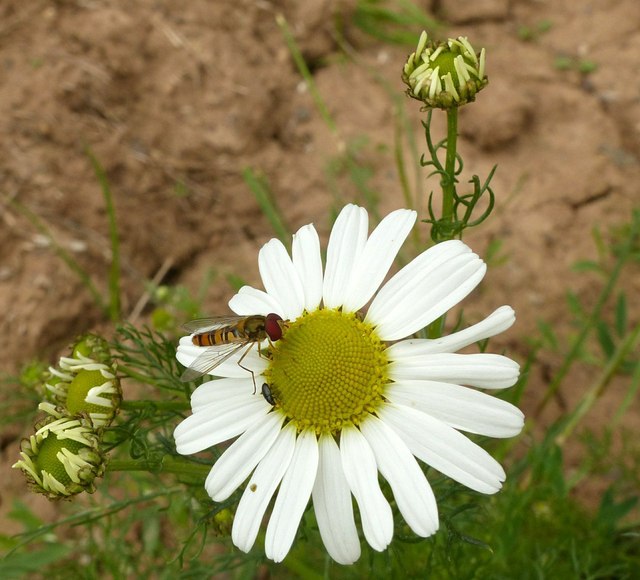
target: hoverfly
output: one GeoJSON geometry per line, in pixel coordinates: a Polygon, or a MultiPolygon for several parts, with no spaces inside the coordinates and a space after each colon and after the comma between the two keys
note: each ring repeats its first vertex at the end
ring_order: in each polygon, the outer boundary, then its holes
{"type": "Polygon", "coordinates": [[[260,343],[267,339],[270,343],[280,339],[288,323],[275,313],[271,313],[264,316],[260,315],[242,316],[225,316],[194,320],[182,325],[187,331],[193,334],[192,341],[194,346],[207,347],[182,374],[181,381],[187,382],[209,373],[232,356],[244,349],[244,352],[238,361],[239,366],[251,373],[253,379],[255,392],[255,379],[253,371],[241,365],[243,359],[257,342],[260,355],[260,343]]]}

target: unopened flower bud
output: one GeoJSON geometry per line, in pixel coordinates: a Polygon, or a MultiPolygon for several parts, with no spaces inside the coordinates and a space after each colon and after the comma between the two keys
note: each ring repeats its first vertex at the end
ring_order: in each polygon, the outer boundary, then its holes
{"type": "Polygon", "coordinates": [[[47,410],[49,414],[41,423],[35,434],[22,441],[21,450],[21,459],[11,467],[23,470],[31,487],[36,491],[45,495],[50,499],[68,498],[84,491],[91,493],[95,492],[95,480],[103,474],[105,466],[103,456],[99,448],[99,438],[89,421],[81,417],[71,417],[63,415],[51,405],[44,403],[50,406],[47,410]]]}
{"type": "Polygon", "coordinates": [[[97,336],[89,335],[76,342],[71,357],[61,357],[58,368],[50,368],[48,377],[45,381],[45,387],[49,399],[54,403],[65,408],[69,415],[87,414],[95,427],[105,427],[111,423],[119,407],[122,397],[120,385],[105,341],[97,336]]]}
{"type": "Polygon", "coordinates": [[[425,104],[425,108],[437,108],[446,109],[463,105],[474,100],[476,93],[487,85],[488,79],[485,74],[485,48],[477,54],[465,36],[443,42],[428,41],[427,32],[422,32],[416,51],[410,55],[403,69],[402,79],[408,86],[407,94],[425,104]]]}

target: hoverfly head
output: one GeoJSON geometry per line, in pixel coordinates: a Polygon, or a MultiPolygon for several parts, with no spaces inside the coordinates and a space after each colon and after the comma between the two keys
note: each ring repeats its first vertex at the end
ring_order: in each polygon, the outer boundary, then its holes
{"type": "Polygon", "coordinates": [[[288,323],[282,319],[279,315],[274,313],[266,314],[265,321],[265,331],[267,335],[271,341],[276,341],[282,338],[283,332],[288,326],[288,323]]]}

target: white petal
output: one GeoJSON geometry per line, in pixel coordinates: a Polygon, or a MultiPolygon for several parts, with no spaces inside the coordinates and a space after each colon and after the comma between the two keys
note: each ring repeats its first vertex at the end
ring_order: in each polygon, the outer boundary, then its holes
{"type": "MultiPolygon", "coordinates": [[[[214,403],[217,405],[226,404],[230,401],[239,397],[243,397],[244,403],[250,399],[253,387],[252,379],[224,378],[206,382],[196,388],[191,395],[191,406],[194,413],[198,412],[207,406],[214,403]]],[[[236,404],[240,404],[239,398],[236,404]]]]}
{"type": "Polygon", "coordinates": [[[517,407],[505,401],[481,392],[457,385],[427,381],[400,381],[389,385],[384,395],[392,402],[414,408],[440,420],[453,428],[476,434],[500,438],[513,437],[522,430],[524,423],[524,415],[517,407]]]}
{"type": "Polygon", "coordinates": [[[211,405],[183,420],[174,431],[177,452],[184,455],[195,453],[232,438],[243,432],[268,412],[269,408],[262,404],[259,397],[251,399],[244,397],[236,397],[218,405],[211,405]]]}
{"type": "Polygon", "coordinates": [[[228,304],[231,310],[239,315],[266,315],[270,313],[275,313],[283,317],[285,311],[283,307],[275,297],[270,295],[263,291],[249,286],[243,286],[231,299],[228,304]]]}
{"type": "Polygon", "coordinates": [[[434,246],[412,261],[387,282],[374,299],[370,307],[365,320],[377,326],[378,335],[385,341],[399,340],[426,326],[459,302],[475,288],[486,272],[486,266],[476,254],[471,253],[469,248],[457,240],[450,240],[434,246]]]}
{"type": "Polygon", "coordinates": [[[347,565],[354,563],[360,557],[361,549],[354,517],[350,490],[343,472],[340,455],[340,451],[333,437],[329,435],[321,435],[319,442],[319,466],[313,490],[313,504],[320,533],[324,544],[331,558],[340,564],[347,565]]]}
{"type": "Polygon", "coordinates": [[[263,246],[259,253],[259,270],[266,291],[276,299],[278,303],[282,305],[283,311],[282,317],[289,320],[294,320],[302,313],[304,306],[304,291],[296,270],[282,242],[276,239],[272,239],[263,246]]]}
{"type": "Polygon", "coordinates": [[[253,546],[266,510],[272,497],[291,461],[295,447],[296,439],[296,430],[293,424],[288,424],[279,434],[272,447],[258,465],[247,485],[239,504],[233,521],[232,534],[233,543],[244,552],[248,552],[253,546]]]}
{"type": "Polygon", "coordinates": [[[302,283],[304,294],[304,306],[307,311],[315,310],[319,305],[322,299],[323,273],[319,236],[312,224],[301,227],[293,237],[292,250],[292,261],[302,283]]]}
{"type": "Polygon", "coordinates": [[[404,340],[391,346],[387,351],[391,363],[389,367],[389,377],[395,381],[405,379],[420,379],[447,382],[489,389],[501,389],[513,386],[517,381],[519,374],[519,365],[514,361],[504,356],[490,353],[462,354],[445,353],[437,354],[426,354],[419,344],[412,344],[406,345],[404,340]]]}
{"type": "Polygon", "coordinates": [[[382,551],[390,544],[393,534],[393,517],[391,509],[379,486],[377,472],[377,465],[372,451],[367,442],[359,430],[354,427],[348,427],[341,431],[340,446],[342,465],[346,479],[359,507],[364,534],[367,541],[374,550],[382,551]]]}
{"type": "Polygon", "coordinates": [[[180,338],[176,354],[176,359],[184,366],[188,368],[202,352],[202,348],[193,344],[192,339],[192,335],[187,335],[180,338]]]}
{"type": "Polygon", "coordinates": [[[305,430],[298,437],[291,462],[282,480],[276,501],[267,527],[265,539],[265,554],[275,562],[281,562],[289,552],[301,519],[309,500],[316,476],[318,465],[318,448],[316,436],[314,430],[305,430]]]}
{"type": "Polygon", "coordinates": [[[362,422],[360,426],[361,431],[373,451],[379,471],[391,486],[398,507],[408,525],[418,536],[427,537],[436,532],[439,526],[437,504],[432,490],[425,476],[414,457],[404,443],[396,433],[375,416],[371,415],[368,419],[362,422]]]}
{"type": "Polygon", "coordinates": [[[355,312],[364,306],[378,289],[389,270],[400,248],[414,225],[417,213],[411,210],[401,209],[388,214],[373,231],[368,239],[351,275],[351,280],[343,304],[343,309],[348,312],[355,312]]]}
{"type": "Polygon", "coordinates": [[[250,474],[258,463],[267,453],[279,434],[285,417],[283,413],[273,412],[260,418],[259,422],[249,427],[221,456],[214,465],[205,482],[205,488],[212,499],[218,502],[226,500],[250,474]]]}
{"type": "Polygon", "coordinates": [[[328,244],[323,291],[323,299],[325,308],[336,308],[342,306],[351,278],[354,269],[365,246],[368,232],[368,215],[366,209],[350,204],[345,206],[338,216],[331,232],[328,244]]]}
{"type": "Polygon", "coordinates": [[[511,307],[506,305],[498,308],[490,315],[482,321],[465,329],[437,339],[411,339],[398,344],[414,344],[419,345],[423,354],[430,353],[435,353],[454,352],[477,342],[494,336],[506,330],[512,326],[515,321],[515,313],[511,307]]]}
{"type": "MultiPolygon", "coordinates": [[[[257,345],[253,345],[240,349],[226,360],[214,368],[208,373],[219,377],[238,378],[251,378],[251,374],[247,369],[253,371],[256,377],[262,373],[267,365],[267,359],[263,356],[259,356],[257,345]],[[238,364],[243,354],[242,367],[238,364]]],[[[192,367],[194,363],[203,353],[211,351],[211,347],[202,347],[194,345],[190,336],[181,337],[177,350],[176,355],[177,360],[185,367],[192,367]]]]}
{"type": "Polygon", "coordinates": [[[397,433],[415,456],[434,468],[462,484],[478,492],[490,494],[498,491],[506,477],[503,468],[488,453],[459,432],[440,421],[422,412],[401,405],[386,404],[379,411],[379,417],[397,433]]]}

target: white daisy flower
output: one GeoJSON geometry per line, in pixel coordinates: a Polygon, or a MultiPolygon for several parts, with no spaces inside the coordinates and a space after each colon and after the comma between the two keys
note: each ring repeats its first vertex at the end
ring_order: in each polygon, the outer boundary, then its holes
{"type": "MultiPolygon", "coordinates": [[[[266,531],[265,552],[270,559],[282,562],[292,545],[303,513],[311,498],[321,537],[331,558],[342,564],[351,564],[361,556],[351,497],[356,499],[365,540],[376,550],[383,551],[393,539],[393,514],[388,500],[380,489],[378,471],[388,483],[402,516],[417,535],[426,538],[437,531],[439,524],[436,500],[419,461],[472,489],[486,494],[497,493],[506,477],[503,468],[483,449],[460,432],[496,437],[513,437],[523,428],[523,415],[517,407],[475,389],[505,389],[517,381],[520,366],[507,357],[495,354],[455,354],[459,349],[507,330],[515,320],[513,309],[505,305],[476,325],[435,340],[410,338],[466,297],[482,280],[487,266],[462,241],[446,241],[426,250],[380,287],[416,219],[416,212],[402,209],[389,214],[368,237],[368,214],[362,207],[347,205],[338,216],[329,239],[324,275],[318,235],[312,225],[303,226],[293,237],[291,258],[279,240],[268,241],[259,252],[259,268],[266,292],[245,285],[228,303],[238,315],[276,314],[288,321],[281,339],[247,351],[239,367],[239,353],[214,368],[220,379],[201,384],[191,397],[193,414],[176,427],[174,436],[179,454],[192,454],[237,437],[211,469],[204,485],[213,501],[223,502],[249,477],[235,515],[231,540],[244,552],[252,548],[264,516],[277,490],[266,531]],[[254,395],[254,379],[265,396],[254,395]]],[[[203,350],[188,336],[181,339],[176,358],[189,368],[203,350]]]]}

